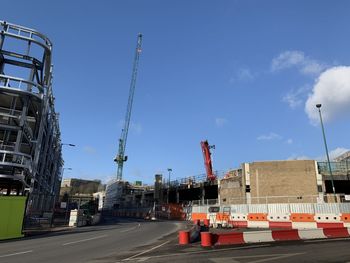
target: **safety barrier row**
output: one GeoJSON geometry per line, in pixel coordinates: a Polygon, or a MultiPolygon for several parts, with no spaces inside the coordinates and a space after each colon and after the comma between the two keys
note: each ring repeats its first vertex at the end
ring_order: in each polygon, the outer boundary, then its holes
{"type": "Polygon", "coordinates": [[[270,242],[281,241],[301,240],[314,239],[337,238],[343,238],[350,237],[350,228],[326,228],[324,229],[302,229],[280,230],[257,231],[245,232],[237,232],[216,234],[208,232],[201,232],[201,245],[204,247],[216,246],[225,245],[234,245],[250,243],[270,242]]]}
{"type": "Polygon", "coordinates": [[[209,219],[212,227],[230,227],[253,228],[286,228],[290,229],[309,228],[323,228],[346,227],[350,227],[350,203],[346,204],[283,204],[261,205],[243,205],[221,206],[198,206],[192,208],[191,220],[200,220],[209,219]]]}
{"type": "Polygon", "coordinates": [[[192,220],[204,220],[209,219],[214,228],[222,226],[223,227],[259,228],[287,228],[291,229],[306,228],[318,228],[341,227],[350,227],[350,213],[342,214],[315,214],[303,213],[281,214],[273,214],[275,215],[259,213],[239,214],[229,213],[231,214],[217,213],[192,213],[192,220]]]}

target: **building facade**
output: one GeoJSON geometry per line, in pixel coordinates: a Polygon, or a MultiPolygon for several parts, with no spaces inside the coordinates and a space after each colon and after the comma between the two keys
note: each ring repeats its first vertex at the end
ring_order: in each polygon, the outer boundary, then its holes
{"type": "Polygon", "coordinates": [[[55,112],[54,99],[52,88],[52,44],[46,36],[32,29],[0,21],[0,194],[7,195],[28,195],[27,213],[39,213],[52,210],[59,191],[63,162],[61,150],[62,146],[60,137],[59,114],[55,112]]]}
{"type": "Polygon", "coordinates": [[[314,160],[287,160],[285,161],[266,161],[262,162],[242,163],[241,168],[232,172],[220,181],[219,186],[219,195],[220,203],[225,204],[254,204],[277,203],[313,203],[334,202],[344,201],[350,193],[350,182],[349,169],[344,161],[331,163],[331,168],[333,172],[332,178],[329,173],[329,167],[327,162],[318,162],[314,160]],[[335,195],[332,189],[332,180],[335,187],[335,195]]]}

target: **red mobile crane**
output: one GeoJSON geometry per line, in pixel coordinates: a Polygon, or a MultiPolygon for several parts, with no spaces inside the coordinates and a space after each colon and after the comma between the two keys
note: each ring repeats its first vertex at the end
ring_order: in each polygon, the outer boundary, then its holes
{"type": "Polygon", "coordinates": [[[201,145],[204,161],[205,166],[207,175],[207,180],[209,181],[213,181],[216,179],[216,175],[213,173],[211,156],[210,149],[215,149],[215,145],[209,145],[208,141],[206,139],[205,141],[201,141],[201,145]]]}

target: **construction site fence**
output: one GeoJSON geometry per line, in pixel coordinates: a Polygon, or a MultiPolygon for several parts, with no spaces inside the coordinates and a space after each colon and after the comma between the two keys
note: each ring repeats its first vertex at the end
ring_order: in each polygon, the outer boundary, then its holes
{"type": "Polygon", "coordinates": [[[350,195],[340,194],[323,194],[322,196],[316,195],[291,196],[272,196],[252,197],[248,198],[244,197],[236,198],[226,198],[220,201],[219,199],[214,199],[194,200],[187,203],[193,205],[212,205],[219,204],[223,205],[240,204],[267,204],[290,203],[345,203],[350,202],[350,195]]]}
{"type": "MultiPolygon", "coordinates": [[[[282,204],[254,204],[220,205],[216,205],[213,207],[219,207],[219,212],[228,212],[238,214],[260,213],[269,214],[288,214],[292,213],[315,214],[335,214],[350,213],[350,203],[325,203],[321,204],[315,203],[292,203],[286,204],[280,203],[282,204]]],[[[190,208],[192,213],[209,213],[210,208],[214,205],[194,205],[190,208]]]]}
{"type": "Polygon", "coordinates": [[[188,212],[191,212],[191,209],[187,209],[180,204],[166,204],[162,205],[156,205],[151,207],[133,208],[122,208],[105,210],[101,213],[105,216],[125,217],[129,217],[147,219],[157,218],[158,219],[184,220],[188,219],[187,218],[188,212]]]}

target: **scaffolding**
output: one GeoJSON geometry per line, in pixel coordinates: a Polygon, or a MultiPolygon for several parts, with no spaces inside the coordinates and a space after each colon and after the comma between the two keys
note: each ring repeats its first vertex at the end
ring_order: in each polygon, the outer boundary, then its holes
{"type": "Polygon", "coordinates": [[[28,195],[27,213],[39,213],[52,210],[59,191],[63,162],[61,151],[61,144],[59,122],[59,114],[55,112],[54,101],[52,90],[52,44],[48,38],[35,30],[2,21],[0,21],[0,195],[28,195]]]}

